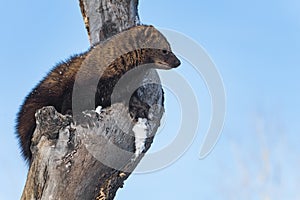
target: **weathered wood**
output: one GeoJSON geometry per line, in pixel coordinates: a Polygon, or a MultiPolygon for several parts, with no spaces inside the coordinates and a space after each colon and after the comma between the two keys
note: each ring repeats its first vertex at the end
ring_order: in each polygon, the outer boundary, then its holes
{"type": "Polygon", "coordinates": [[[134,26],[138,25],[140,22],[138,14],[138,0],[126,0],[122,1],[118,0],[79,0],[81,10],[87,31],[89,36],[90,42],[92,46],[122,31],[134,26]]]}
{"type": "MultiPolygon", "coordinates": [[[[122,104],[114,104],[110,108],[102,110],[100,115],[94,111],[90,111],[83,114],[80,124],[76,125],[72,124],[72,117],[59,114],[53,107],[45,107],[39,110],[36,115],[37,121],[37,126],[33,136],[31,149],[33,154],[33,161],[31,165],[22,199],[113,199],[118,188],[122,187],[124,180],[126,180],[143,155],[135,159],[134,148],[134,138],[131,131],[125,132],[122,130],[132,130],[132,127],[125,127],[131,124],[132,120],[129,116],[127,108],[122,104]],[[120,148],[133,153],[125,154],[115,153],[114,149],[106,148],[108,141],[120,148]],[[113,168],[106,165],[106,161],[97,156],[97,152],[108,154],[107,158],[112,166],[118,166],[119,169],[113,168]]],[[[147,143],[146,148],[148,149],[153,140],[151,138],[147,143]]]]}

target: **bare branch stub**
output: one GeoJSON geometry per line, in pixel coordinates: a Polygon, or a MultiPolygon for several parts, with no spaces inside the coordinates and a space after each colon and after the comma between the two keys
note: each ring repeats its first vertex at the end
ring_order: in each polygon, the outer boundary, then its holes
{"type": "Polygon", "coordinates": [[[127,0],[123,1],[109,0],[91,0],[93,1],[85,0],[79,0],[79,2],[83,18],[89,37],[91,45],[92,46],[110,37],[131,27],[138,25],[140,22],[138,14],[138,0],[127,0]]]}

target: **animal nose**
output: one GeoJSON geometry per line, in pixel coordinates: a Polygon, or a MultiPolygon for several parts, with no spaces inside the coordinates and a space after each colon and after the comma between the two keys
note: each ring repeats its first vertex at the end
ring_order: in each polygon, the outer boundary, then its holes
{"type": "Polygon", "coordinates": [[[174,68],[178,67],[181,63],[181,61],[177,58],[175,58],[174,64],[174,68]]]}

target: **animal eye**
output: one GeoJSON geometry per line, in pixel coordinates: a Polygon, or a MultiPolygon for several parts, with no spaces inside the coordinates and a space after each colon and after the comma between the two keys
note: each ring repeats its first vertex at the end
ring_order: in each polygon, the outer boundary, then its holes
{"type": "Polygon", "coordinates": [[[163,55],[164,54],[168,54],[168,51],[164,49],[165,50],[162,50],[163,55]]]}

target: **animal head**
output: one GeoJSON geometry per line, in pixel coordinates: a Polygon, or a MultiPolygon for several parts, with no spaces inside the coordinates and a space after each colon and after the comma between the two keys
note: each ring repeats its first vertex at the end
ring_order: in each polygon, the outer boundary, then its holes
{"type": "Polygon", "coordinates": [[[179,59],[174,55],[174,53],[166,49],[161,49],[148,48],[144,49],[141,49],[142,64],[154,64],[153,68],[164,69],[170,69],[178,67],[181,63],[179,59]]]}

